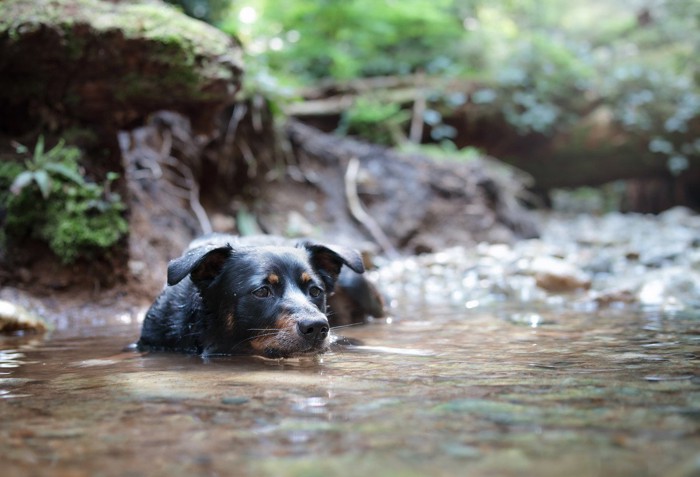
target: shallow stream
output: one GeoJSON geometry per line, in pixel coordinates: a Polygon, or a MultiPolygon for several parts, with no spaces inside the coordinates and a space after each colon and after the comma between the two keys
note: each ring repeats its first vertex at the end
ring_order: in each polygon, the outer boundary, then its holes
{"type": "Polygon", "coordinates": [[[615,214],[549,221],[541,239],[505,245],[462,247],[386,263],[371,275],[389,299],[392,318],[335,332],[362,341],[364,346],[341,347],[317,360],[271,361],[253,358],[202,358],[170,354],[144,355],[123,348],[138,339],[140,311],[121,313],[89,304],[55,322],[58,330],[45,336],[0,337],[0,474],[4,476],[338,476],[645,476],[696,477],[700,475],[700,215],[676,208],[657,217],[615,214]]]}
{"type": "Polygon", "coordinates": [[[342,348],[317,360],[268,361],[254,358],[219,358],[210,360],[180,355],[145,355],[121,349],[139,336],[136,316],[130,323],[56,332],[44,339],[28,337],[0,338],[0,460],[3,476],[142,476],[255,475],[283,476],[368,475],[411,476],[497,475],[580,476],[697,476],[700,472],[700,318],[690,312],[661,313],[610,309],[587,313],[504,305],[484,309],[459,306],[395,309],[395,319],[337,331],[363,341],[365,346],[342,348]]]}

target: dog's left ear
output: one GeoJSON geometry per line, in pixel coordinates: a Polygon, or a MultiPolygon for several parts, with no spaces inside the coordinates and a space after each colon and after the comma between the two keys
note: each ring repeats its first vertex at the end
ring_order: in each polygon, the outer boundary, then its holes
{"type": "Polygon", "coordinates": [[[334,284],[338,277],[343,265],[347,266],[356,273],[362,273],[365,271],[362,258],[359,252],[353,249],[341,246],[333,245],[325,245],[306,241],[298,244],[298,246],[305,248],[309,254],[312,267],[320,273],[327,287],[327,292],[332,291],[334,284]]]}
{"type": "Polygon", "coordinates": [[[173,260],[168,264],[167,279],[168,285],[174,285],[180,282],[189,274],[193,282],[200,288],[211,282],[220,272],[225,262],[230,256],[233,250],[230,245],[222,246],[210,245],[208,246],[203,246],[188,250],[183,256],[173,260]]]}

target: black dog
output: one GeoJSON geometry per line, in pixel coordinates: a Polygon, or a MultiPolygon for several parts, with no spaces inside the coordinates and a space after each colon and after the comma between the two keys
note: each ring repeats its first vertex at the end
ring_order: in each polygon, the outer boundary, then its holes
{"type": "Polygon", "coordinates": [[[303,241],[294,244],[284,239],[269,236],[244,238],[221,234],[213,234],[193,241],[183,256],[170,262],[168,268],[167,286],[147,312],[138,346],[139,350],[167,350],[203,354],[251,354],[274,358],[317,354],[328,350],[330,326],[326,312],[327,298],[333,291],[344,264],[353,272],[344,272],[343,282],[348,284],[343,302],[356,305],[350,313],[340,313],[346,320],[357,321],[367,314],[381,316],[381,300],[373,287],[359,275],[365,271],[359,252],[348,248],[303,241]]]}

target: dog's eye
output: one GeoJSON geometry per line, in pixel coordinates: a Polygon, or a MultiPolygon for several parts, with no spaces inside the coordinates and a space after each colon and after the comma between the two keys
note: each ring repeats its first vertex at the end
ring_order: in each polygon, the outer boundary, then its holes
{"type": "Polygon", "coordinates": [[[309,293],[311,297],[315,298],[319,297],[322,293],[323,291],[320,287],[316,286],[311,286],[309,290],[309,293]]]}
{"type": "Polygon", "coordinates": [[[266,298],[271,296],[272,294],[272,290],[267,286],[263,286],[251,292],[253,295],[258,298],[266,298]]]}

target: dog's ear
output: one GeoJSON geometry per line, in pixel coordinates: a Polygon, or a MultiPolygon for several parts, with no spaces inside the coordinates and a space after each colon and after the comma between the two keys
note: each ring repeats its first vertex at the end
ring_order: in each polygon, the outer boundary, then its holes
{"type": "Polygon", "coordinates": [[[183,280],[186,276],[190,275],[193,282],[199,286],[212,281],[220,272],[225,262],[230,256],[233,250],[230,245],[222,246],[211,245],[199,247],[189,250],[181,257],[170,261],[168,266],[167,277],[167,283],[172,286],[183,280]]]}
{"type": "Polygon", "coordinates": [[[305,248],[309,254],[312,267],[320,273],[326,285],[328,292],[332,291],[334,284],[338,277],[343,265],[347,266],[356,273],[362,273],[365,271],[362,258],[359,252],[353,249],[341,246],[333,245],[324,245],[307,241],[299,242],[298,246],[305,248]]]}

